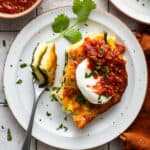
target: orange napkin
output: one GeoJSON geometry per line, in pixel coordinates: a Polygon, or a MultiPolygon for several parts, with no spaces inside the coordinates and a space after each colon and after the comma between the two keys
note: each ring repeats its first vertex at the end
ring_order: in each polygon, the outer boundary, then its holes
{"type": "MultiPolygon", "coordinates": [[[[120,137],[123,142],[124,149],[127,150],[150,150],[150,77],[149,75],[148,82],[148,87],[147,92],[144,103],[143,107],[138,116],[134,122],[120,137]]],[[[137,37],[142,47],[145,54],[146,54],[146,58],[148,66],[148,74],[150,75],[150,37],[150,26],[146,26],[148,27],[142,27],[142,28],[137,34],[136,32],[136,37],[137,37]]]]}

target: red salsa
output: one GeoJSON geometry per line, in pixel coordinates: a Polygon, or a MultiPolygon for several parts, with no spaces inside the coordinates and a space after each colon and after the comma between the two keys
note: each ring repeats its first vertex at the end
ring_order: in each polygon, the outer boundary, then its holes
{"type": "Polygon", "coordinates": [[[86,38],[84,44],[83,43],[84,49],[84,54],[87,59],[88,57],[89,63],[89,65],[88,66],[91,71],[92,69],[93,76],[96,78],[100,76],[101,76],[101,80],[98,82],[92,87],[95,91],[97,93],[100,95],[112,96],[123,93],[124,90],[127,84],[127,74],[125,66],[126,62],[123,58],[121,54],[125,51],[125,47],[123,45],[116,43],[115,49],[113,50],[112,50],[105,40],[101,41],[97,40],[91,40],[90,38],[86,38]]]}
{"type": "Polygon", "coordinates": [[[11,14],[19,13],[22,12],[27,9],[31,7],[37,0],[0,0],[0,12],[11,14]]]}

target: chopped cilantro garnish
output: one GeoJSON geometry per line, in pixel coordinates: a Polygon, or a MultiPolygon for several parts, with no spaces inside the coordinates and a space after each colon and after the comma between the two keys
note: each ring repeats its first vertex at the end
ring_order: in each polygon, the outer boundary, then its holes
{"type": "Polygon", "coordinates": [[[65,115],[64,120],[67,121],[67,116],[66,117],[65,115]]]}
{"type": "Polygon", "coordinates": [[[70,57],[73,59],[71,60],[76,60],[78,58],[75,56],[70,57]]]}
{"type": "Polygon", "coordinates": [[[64,126],[64,130],[67,131],[68,129],[68,127],[64,126]]]}
{"type": "Polygon", "coordinates": [[[5,126],[1,125],[1,129],[4,129],[4,127],[5,126]]]}
{"type": "Polygon", "coordinates": [[[98,103],[101,104],[101,95],[99,95],[98,98],[98,103]]]}
{"type": "Polygon", "coordinates": [[[85,78],[89,78],[94,74],[92,72],[88,73],[86,71],[85,76],[85,78]]]}
{"type": "Polygon", "coordinates": [[[68,127],[67,127],[61,123],[58,127],[58,128],[55,129],[57,130],[64,129],[64,131],[67,131],[68,129],[68,127]]]}
{"type": "Polygon", "coordinates": [[[22,84],[23,81],[20,79],[15,83],[18,84],[22,84]]]}
{"type": "Polygon", "coordinates": [[[27,67],[27,64],[25,63],[21,64],[20,63],[20,68],[24,68],[27,67]]]}
{"type": "Polygon", "coordinates": [[[81,95],[78,95],[76,101],[80,104],[81,104],[85,103],[86,99],[81,95]]]}
{"type": "Polygon", "coordinates": [[[103,52],[104,52],[104,48],[100,48],[100,51],[103,52]]]}
{"type": "Polygon", "coordinates": [[[7,140],[10,141],[12,140],[12,136],[11,131],[8,127],[7,134],[7,140]]]}
{"type": "Polygon", "coordinates": [[[51,102],[57,101],[57,99],[55,95],[51,95],[51,102]]]}
{"type": "Polygon", "coordinates": [[[3,47],[6,47],[6,41],[4,40],[2,40],[3,47]]]}
{"type": "Polygon", "coordinates": [[[56,130],[62,129],[63,127],[63,125],[62,122],[56,130]]]}
{"type": "Polygon", "coordinates": [[[108,67],[105,67],[101,69],[101,72],[104,77],[107,77],[109,72],[109,71],[108,67]]]}
{"type": "Polygon", "coordinates": [[[48,116],[48,117],[52,115],[51,113],[47,112],[46,111],[46,116],[48,116]]]}

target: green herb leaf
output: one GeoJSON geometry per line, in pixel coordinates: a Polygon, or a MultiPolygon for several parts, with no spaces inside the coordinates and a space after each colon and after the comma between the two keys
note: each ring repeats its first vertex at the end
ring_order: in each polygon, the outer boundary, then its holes
{"type": "Polygon", "coordinates": [[[57,130],[64,129],[64,131],[67,131],[68,129],[68,127],[67,127],[61,123],[58,128],[55,129],[57,130]]]}
{"type": "Polygon", "coordinates": [[[15,83],[17,84],[21,84],[22,82],[22,80],[20,79],[15,83]]]}
{"type": "Polygon", "coordinates": [[[82,36],[80,32],[76,29],[72,28],[68,28],[64,33],[65,34],[63,34],[66,39],[73,44],[81,40],[82,38],[82,36]]]}
{"type": "Polygon", "coordinates": [[[21,64],[20,63],[20,68],[24,68],[27,67],[27,64],[25,63],[21,64]]]}
{"type": "Polygon", "coordinates": [[[73,59],[71,60],[76,60],[78,58],[75,56],[70,57],[73,59]]]}
{"type": "Polygon", "coordinates": [[[64,126],[64,130],[67,131],[68,129],[68,127],[64,126]]]}
{"type": "Polygon", "coordinates": [[[2,40],[3,47],[6,47],[6,41],[4,40],[2,40]]]}
{"type": "Polygon", "coordinates": [[[62,122],[56,130],[59,130],[63,128],[63,125],[62,122]]]}
{"type": "Polygon", "coordinates": [[[101,95],[99,95],[98,99],[98,103],[101,104],[101,95]]]}
{"type": "Polygon", "coordinates": [[[57,16],[52,24],[52,28],[54,32],[59,33],[63,31],[68,28],[70,20],[69,22],[69,20],[68,16],[65,15],[65,14],[61,14],[57,16]]]}
{"type": "Polygon", "coordinates": [[[109,72],[109,68],[107,67],[105,67],[101,69],[102,76],[107,77],[109,72]]]}
{"type": "Polygon", "coordinates": [[[104,52],[104,48],[100,48],[100,51],[103,52],[104,52]]]}
{"type": "Polygon", "coordinates": [[[58,101],[56,96],[53,94],[51,96],[51,102],[58,101]]]}
{"type": "Polygon", "coordinates": [[[48,117],[52,115],[51,113],[47,112],[46,111],[46,116],[48,116],[48,117]]]}
{"type": "Polygon", "coordinates": [[[7,134],[7,139],[8,141],[12,141],[12,136],[11,131],[8,127],[7,134]]]}
{"type": "Polygon", "coordinates": [[[88,18],[89,15],[92,10],[96,8],[96,5],[94,1],[92,0],[74,0],[73,4],[73,8],[72,8],[74,13],[78,16],[77,21],[80,22],[85,22],[88,18]]]}
{"type": "Polygon", "coordinates": [[[92,72],[88,73],[86,71],[85,76],[85,78],[89,78],[94,74],[92,72]]]}
{"type": "Polygon", "coordinates": [[[86,100],[82,95],[78,95],[76,99],[76,100],[79,104],[83,104],[87,101],[86,100]]]}
{"type": "Polygon", "coordinates": [[[4,129],[4,127],[5,126],[1,125],[1,129],[4,129]]]}

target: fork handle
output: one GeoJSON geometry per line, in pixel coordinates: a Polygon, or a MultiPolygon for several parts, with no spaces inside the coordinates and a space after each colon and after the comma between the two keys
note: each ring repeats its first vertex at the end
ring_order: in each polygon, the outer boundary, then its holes
{"type": "Polygon", "coordinates": [[[32,130],[34,118],[35,113],[37,104],[38,104],[38,100],[34,101],[34,103],[32,109],[31,115],[28,127],[25,138],[23,145],[21,150],[30,150],[31,141],[32,133],[31,135],[32,131],[32,130]]]}

